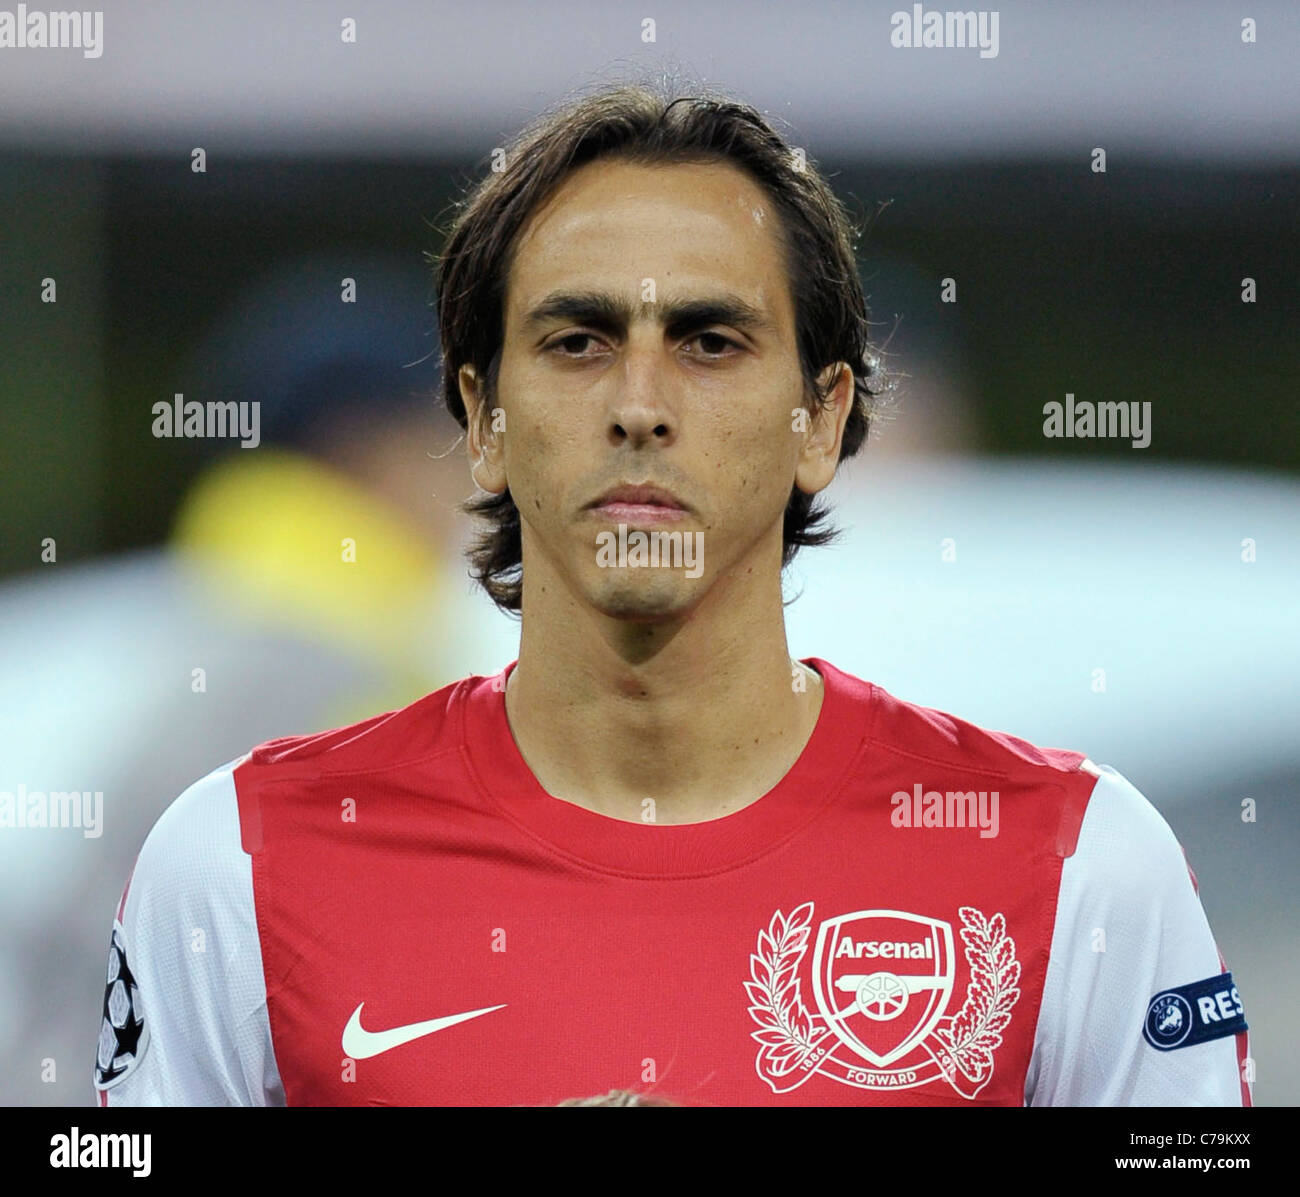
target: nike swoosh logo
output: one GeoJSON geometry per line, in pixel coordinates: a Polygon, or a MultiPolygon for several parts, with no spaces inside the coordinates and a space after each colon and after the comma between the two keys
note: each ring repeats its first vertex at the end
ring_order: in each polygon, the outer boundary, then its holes
{"type": "Polygon", "coordinates": [[[353,1059],[366,1059],[400,1046],[416,1039],[502,1008],[505,1004],[424,1021],[377,1032],[367,1031],[361,1025],[362,1002],[353,1012],[342,1034],[342,1048],[346,1056],[353,1059]]]}

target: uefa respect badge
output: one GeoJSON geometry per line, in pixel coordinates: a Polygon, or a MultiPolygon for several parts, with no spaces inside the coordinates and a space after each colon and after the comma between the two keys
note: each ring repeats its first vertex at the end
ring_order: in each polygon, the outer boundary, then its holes
{"type": "Polygon", "coordinates": [[[1143,1029],[1143,1036],[1154,1049],[1165,1051],[1191,1046],[1248,1030],[1244,1008],[1230,972],[1155,994],[1149,1003],[1143,1029]]]}

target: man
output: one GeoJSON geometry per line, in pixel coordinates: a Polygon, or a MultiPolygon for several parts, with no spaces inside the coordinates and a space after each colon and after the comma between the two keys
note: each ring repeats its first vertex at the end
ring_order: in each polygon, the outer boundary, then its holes
{"type": "Polygon", "coordinates": [[[1238,992],[1219,955],[1176,839],[1154,808],[1115,771],[906,703],[816,657],[792,662],[786,647],[779,579],[797,549],[829,539],[813,499],[863,442],[880,379],[845,214],[819,175],[751,110],[722,100],[664,101],[633,87],[595,95],[529,129],[458,214],[437,270],[446,404],[463,425],[487,531],[471,553],[475,576],[501,608],[522,613],[519,661],[348,728],[272,741],[205,777],[173,803],[148,837],[117,913],[96,1081],[103,1103],[364,1104],[553,1104],[618,1087],[689,1105],[1245,1104],[1246,1025],[1238,992]]]}

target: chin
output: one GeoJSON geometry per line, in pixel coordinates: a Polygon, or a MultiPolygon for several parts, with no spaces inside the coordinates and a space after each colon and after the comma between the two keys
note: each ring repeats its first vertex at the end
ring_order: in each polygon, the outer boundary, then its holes
{"type": "Polygon", "coordinates": [[[698,599],[696,588],[690,584],[693,580],[671,575],[666,571],[640,570],[620,571],[620,576],[606,576],[588,591],[588,600],[594,608],[610,618],[651,623],[663,622],[686,613],[698,599]]]}

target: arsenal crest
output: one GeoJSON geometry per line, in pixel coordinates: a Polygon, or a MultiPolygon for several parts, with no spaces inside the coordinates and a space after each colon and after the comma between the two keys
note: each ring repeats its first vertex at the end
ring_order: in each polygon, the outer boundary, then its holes
{"type": "Polygon", "coordinates": [[[811,1013],[802,1001],[800,969],[812,932],[813,904],[809,901],[786,916],[779,910],[760,934],[745,989],[752,1003],[748,1010],[760,1029],[750,1033],[760,1045],[756,1068],[775,1093],[789,1092],[817,1072],[865,1089],[913,1088],[942,1078],[962,1097],[972,1100],[993,1076],[994,1056],[1019,995],[1020,966],[1000,912],[989,919],[973,907],[960,907],[960,939],[970,975],[963,1003],[955,1015],[948,1015],[956,977],[953,927],[949,922],[895,910],[865,910],[823,920],[817,930],[810,982],[817,1013],[811,1013]]]}

